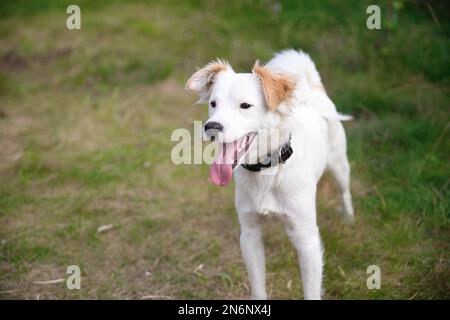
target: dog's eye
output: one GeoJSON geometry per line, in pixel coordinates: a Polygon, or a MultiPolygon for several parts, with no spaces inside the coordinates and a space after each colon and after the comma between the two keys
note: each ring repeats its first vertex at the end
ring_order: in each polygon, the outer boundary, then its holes
{"type": "Polygon", "coordinates": [[[241,103],[240,106],[241,109],[247,109],[251,107],[253,105],[251,105],[247,103],[241,103]]]}
{"type": "Polygon", "coordinates": [[[215,108],[216,106],[216,102],[215,101],[211,101],[210,104],[212,108],[215,108]]]}

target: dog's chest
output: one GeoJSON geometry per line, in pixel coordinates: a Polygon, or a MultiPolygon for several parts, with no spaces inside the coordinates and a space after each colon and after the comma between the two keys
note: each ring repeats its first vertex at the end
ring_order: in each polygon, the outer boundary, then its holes
{"type": "Polygon", "coordinates": [[[235,177],[236,179],[236,188],[235,201],[237,211],[250,212],[256,212],[262,214],[274,213],[279,214],[283,213],[283,198],[282,185],[280,185],[279,177],[277,173],[278,167],[266,169],[263,175],[248,174],[245,172],[238,172],[235,177]]]}

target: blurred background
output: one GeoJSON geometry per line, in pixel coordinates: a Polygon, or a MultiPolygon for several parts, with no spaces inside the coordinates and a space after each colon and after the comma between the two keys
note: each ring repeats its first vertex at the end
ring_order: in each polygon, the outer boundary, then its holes
{"type": "MultiPolygon", "coordinates": [[[[256,59],[267,60],[278,49],[295,48],[307,51],[316,63],[328,93],[341,112],[352,114],[356,120],[345,124],[349,139],[349,157],[352,168],[352,188],[357,221],[353,226],[344,226],[335,212],[338,204],[332,183],[325,177],[321,183],[319,195],[319,223],[325,249],[325,299],[450,299],[449,200],[449,135],[450,69],[449,6],[447,1],[295,1],[193,1],[76,1],[81,9],[81,30],[66,29],[66,9],[73,1],[19,0],[0,2],[0,299],[22,298],[31,299],[138,299],[143,298],[234,299],[249,298],[249,286],[239,247],[239,227],[233,204],[233,187],[219,188],[208,183],[207,165],[174,165],[170,160],[172,130],[179,128],[193,129],[193,121],[206,119],[207,108],[193,104],[196,98],[184,91],[184,84],[195,69],[216,57],[228,59],[237,71],[249,72],[256,59]],[[381,30],[366,29],[366,6],[373,4],[381,6],[381,30]],[[64,281],[68,265],[81,267],[81,290],[68,290],[64,281]],[[381,290],[367,290],[367,266],[379,265],[382,273],[381,290]],[[36,281],[59,280],[52,284],[38,284],[36,281]]],[[[265,225],[268,294],[275,299],[302,299],[296,255],[276,218],[265,225]]]]}

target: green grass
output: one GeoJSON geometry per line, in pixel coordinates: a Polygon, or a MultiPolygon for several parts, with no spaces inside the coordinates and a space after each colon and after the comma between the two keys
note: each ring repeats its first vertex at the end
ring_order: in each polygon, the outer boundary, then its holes
{"type": "MultiPolygon", "coordinates": [[[[340,111],[353,114],[356,121],[346,124],[357,222],[352,226],[344,226],[335,212],[338,202],[328,177],[321,183],[318,202],[320,227],[325,249],[325,299],[450,299],[449,246],[449,156],[450,48],[448,6],[444,1],[430,1],[431,7],[410,1],[379,2],[382,10],[382,31],[370,31],[365,26],[367,1],[281,1],[281,12],[273,9],[276,1],[81,1],[82,31],[68,31],[65,27],[67,1],[6,1],[0,4],[0,280],[0,298],[137,298],[153,295],[175,298],[249,298],[249,284],[239,249],[239,227],[233,205],[233,188],[216,188],[207,182],[207,165],[176,166],[170,161],[171,133],[175,128],[193,128],[193,121],[206,119],[206,108],[194,105],[195,98],[182,90],[195,65],[202,66],[215,57],[227,58],[238,71],[249,71],[256,59],[268,59],[276,50],[292,47],[308,51],[316,62],[328,92],[340,111]],[[70,291],[63,284],[37,285],[33,281],[65,277],[66,266],[78,264],[82,271],[82,290],[70,291]],[[372,264],[382,267],[382,290],[368,290],[366,268],[372,264]],[[113,223],[113,229],[98,234],[97,227],[113,223]]],[[[273,218],[266,224],[267,284],[270,297],[277,299],[300,299],[302,295],[296,256],[280,224],[273,218]]]]}

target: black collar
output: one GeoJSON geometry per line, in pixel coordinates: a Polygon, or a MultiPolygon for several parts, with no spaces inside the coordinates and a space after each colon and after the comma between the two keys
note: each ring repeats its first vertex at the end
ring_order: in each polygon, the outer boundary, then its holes
{"type": "Polygon", "coordinates": [[[242,167],[250,171],[254,172],[258,172],[264,169],[269,168],[273,166],[280,165],[278,164],[283,163],[290,158],[293,153],[293,150],[291,146],[291,134],[288,140],[279,150],[278,154],[268,154],[266,159],[261,162],[254,164],[242,164],[242,167]]]}

